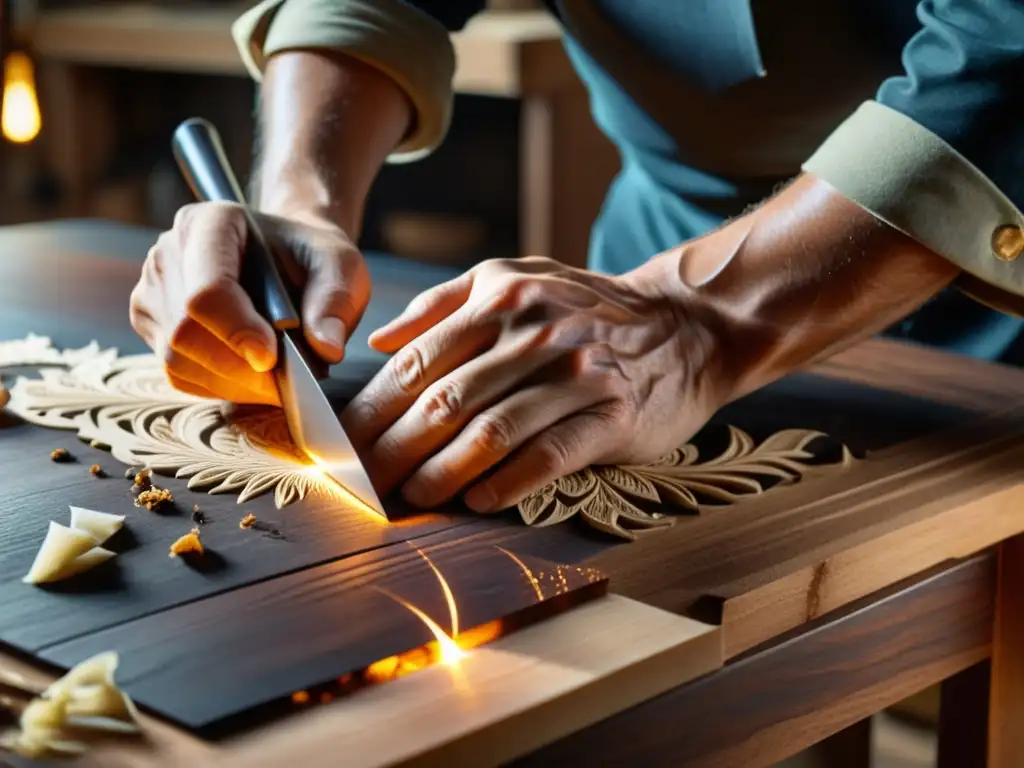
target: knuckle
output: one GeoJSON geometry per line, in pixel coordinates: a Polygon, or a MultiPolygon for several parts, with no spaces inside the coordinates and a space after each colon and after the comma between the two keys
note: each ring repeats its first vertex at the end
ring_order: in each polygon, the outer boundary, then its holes
{"type": "Polygon", "coordinates": [[[509,417],[503,414],[487,414],[479,418],[475,430],[475,442],[486,452],[493,454],[501,454],[510,450],[514,443],[516,432],[509,417]]]}
{"type": "Polygon", "coordinates": [[[573,350],[570,361],[572,374],[577,377],[582,378],[598,375],[606,385],[618,381],[618,377],[608,375],[614,370],[614,357],[609,348],[602,344],[587,344],[573,350]]]}
{"type": "Polygon", "coordinates": [[[197,203],[189,203],[179,208],[175,214],[172,225],[172,230],[176,231],[187,228],[189,224],[194,218],[201,204],[197,203]]]}
{"type": "Polygon", "coordinates": [[[393,378],[398,389],[403,393],[410,394],[417,392],[421,389],[426,377],[426,363],[425,356],[418,345],[410,344],[399,351],[395,358],[393,370],[393,378]]]}
{"type": "Polygon", "coordinates": [[[436,424],[448,424],[457,420],[461,411],[461,398],[458,385],[453,381],[448,380],[436,385],[433,391],[426,397],[424,405],[424,413],[428,422],[436,424]]]}
{"type": "Polygon", "coordinates": [[[566,472],[572,457],[572,450],[564,437],[549,433],[538,439],[535,449],[544,471],[553,475],[560,475],[566,472]]]}
{"type": "Polygon", "coordinates": [[[625,393],[621,393],[607,402],[602,409],[604,417],[612,426],[619,427],[625,427],[632,424],[636,410],[632,398],[625,396],[625,393]]]}

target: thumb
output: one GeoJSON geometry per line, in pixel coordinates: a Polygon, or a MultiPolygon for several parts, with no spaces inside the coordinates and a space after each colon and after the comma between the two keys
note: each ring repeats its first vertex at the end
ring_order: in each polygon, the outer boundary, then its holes
{"type": "Polygon", "coordinates": [[[306,340],[320,357],[332,364],[343,359],[346,342],[362,317],[370,297],[370,278],[361,254],[355,251],[349,251],[340,255],[315,259],[309,266],[302,310],[306,340]]]}

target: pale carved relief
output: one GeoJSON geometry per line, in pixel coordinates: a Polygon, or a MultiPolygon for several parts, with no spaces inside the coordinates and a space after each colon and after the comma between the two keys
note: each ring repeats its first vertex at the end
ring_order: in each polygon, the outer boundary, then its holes
{"type": "MultiPolygon", "coordinates": [[[[80,350],[56,351],[43,336],[0,344],[0,366],[42,365],[39,379],[20,377],[11,389],[8,409],[28,422],[48,427],[76,431],[80,438],[110,450],[114,457],[126,464],[188,479],[188,487],[215,493],[237,493],[239,504],[272,490],[279,509],[312,494],[334,496],[329,485],[292,445],[281,411],[262,407],[234,406],[181,393],[171,386],[153,355],[119,356],[94,344],[80,350]]],[[[641,466],[597,466],[563,477],[519,503],[520,516],[528,525],[549,526],[578,516],[590,526],[620,538],[633,539],[638,532],[672,525],[675,514],[701,512],[703,499],[725,504],[764,491],[767,483],[790,484],[810,475],[845,468],[854,459],[844,446],[838,459],[823,464],[813,445],[824,435],[810,430],[784,430],[758,444],[743,431],[730,426],[728,446],[712,459],[700,460],[696,446],[687,444],[655,463],[641,466]]]]}

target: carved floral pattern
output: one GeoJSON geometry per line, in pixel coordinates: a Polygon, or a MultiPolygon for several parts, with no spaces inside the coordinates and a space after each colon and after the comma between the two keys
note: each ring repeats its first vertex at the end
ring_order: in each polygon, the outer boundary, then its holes
{"type": "MultiPolygon", "coordinates": [[[[26,339],[0,343],[0,366],[42,365],[39,379],[18,378],[10,393],[9,410],[29,422],[43,426],[76,431],[80,438],[110,450],[113,456],[124,463],[188,479],[188,487],[215,493],[239,493],[239,504],[272,490],[279,509],[312,494],[334,495],[331,484],[314,471],[292,444],[281,410],[254,406],[233,406],[181,393],[171,386],[154,355],[121,356],[94,343],[79,350],[57,351],[46,337],[31,336],[26,339]]],[[[705,506],[702,499],[725,504],[765,490],[768,483],[791,484],[807,476],[848,466],[854,459],[844,445],[839,460],[823,464],[813,446],[824,434],[799,428],[775,433],[759,444],[741,430],[729,426],[729,443],[719,455],[701,461],[696,445],[687,444],[651,465],[596,466],[562,477],[519,503],[520,517],[529,525],[549,526],[577,516],[594,528],[630,541],[638,532],[670,526],[678,512],[699,513],[705,506]]]]}

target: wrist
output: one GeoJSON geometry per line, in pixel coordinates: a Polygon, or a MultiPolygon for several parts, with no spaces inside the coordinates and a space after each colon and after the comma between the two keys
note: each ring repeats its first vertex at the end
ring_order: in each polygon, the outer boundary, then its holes
{"type": "Polygon", "coordinates": [[[816,178],[805,174],[762,206],[715,231],[663,253],[636,271],[634,278],[657,287],[680,314],[685,336],[692,325],[710,340],[711,360],[708,369],[728,399],[738,398],[782,376],[878,332],[897,322],[949,284],[960,271],[952,264],[881,221],[816,178]]]}
{"type": "Polygon", "coordinates": [[[261,150],[256,166],[254,199],[263,212],[286,217],[311,216],[336,223],[355,240],[359,238],[366,198],[382,164],[407,131],[413,114],[405,94],[392,79],[374,67],[338,52],[286,51],[270,57],[264,77],[260,110],[261,150]]]}

